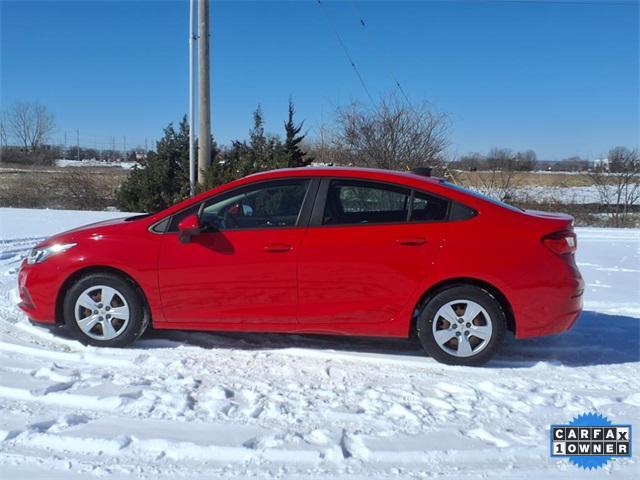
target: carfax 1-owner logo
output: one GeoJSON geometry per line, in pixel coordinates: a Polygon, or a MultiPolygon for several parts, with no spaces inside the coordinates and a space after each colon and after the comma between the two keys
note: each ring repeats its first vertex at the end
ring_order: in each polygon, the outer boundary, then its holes
{"type": "Polygon", "coordinates": [[[601,467],[615,457],[632,457],[632,430],[631,425],[615,425],[605,417],[597,413],[586,413],[576,417],[567,425],[551,425],[550,434],[551,457],[566,457],[574,464],[585,469],[593,469],[601,467]]]}

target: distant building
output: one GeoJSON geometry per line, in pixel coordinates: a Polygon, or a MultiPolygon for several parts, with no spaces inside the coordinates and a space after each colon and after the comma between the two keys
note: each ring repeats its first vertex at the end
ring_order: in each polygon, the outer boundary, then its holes
{"type": "Polygon", "coordinates": [[[609,159],[607,158],[604,158],[600,159],[595,159],[593,162],[593,168],[597,169],[601,169],[608,170],[609,168],[609,159]]]}

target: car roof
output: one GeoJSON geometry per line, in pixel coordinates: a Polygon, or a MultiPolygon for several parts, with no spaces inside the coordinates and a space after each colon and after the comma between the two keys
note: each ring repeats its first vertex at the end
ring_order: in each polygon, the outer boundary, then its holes
{"type": "Polygon", "coordinates": [[[384,179],[391,180],[395,179],[402,182],[419,180],[434,183],[439,183],[442,179],[417,174],[410,171],[399,171],[375,168],[324,166],[320,167],[312,166],[300,168],[286,168],[255,173],[243,178],[251,181],[259,179],[295,177],[301,176],[306,177],[350,177],[368,179],[384,179]]]}
{"type": "Polygon", "coordinates": [[[438,194],[454,200],[459,200],[463,199],[474,208],[479,202],[485,205],[489,202],[479,200],[461,191],[448,188],[441,178],[425,176],[408,171],[397,171],[373,168],[351,167],[320,167],[311,166],[296,168],[285,168],[255,173],[229,182],[178,203],[154,215],[152,221],[167,215],[172,214],[206,199],[212,195],[243,186],[262,181],[292,178],[327,177],[350,178],[401,184],[409,188],[426,189],[433,193],[438,194]]]}

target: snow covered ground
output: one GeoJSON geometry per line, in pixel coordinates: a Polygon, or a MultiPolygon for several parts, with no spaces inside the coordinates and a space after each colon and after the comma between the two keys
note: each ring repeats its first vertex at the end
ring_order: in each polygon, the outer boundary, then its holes
{"type": "MultiPolygon", "coordinates": [[[[600,194],[595,186],[556,186],[531,185],[527,186],[515,187],[511,195],[514,201],[525,202],[538,202],[540,203],[549,202],[561,204],[597,204],[602,202],[600,194]]],[[[491,188],[476,187],[470,186],[471,189],[498,199],[503,197],[503,193],[499,189],[491,188]]],[[[608,197],[612,203],[616,201],[617,193],[616,187],[612,186],[608,186],[608,197]]],[[[634,206],[640,204],[640,197],[631,202],[634,206]]]]}
{"type": "Polygon", "coordinates": [[[508,478],[512,479],[597,478],[639,478],[638,447],[632,460],[613,460],[602,470],[586,473],[571,464],[549,458],[549,424],[566,422],[586,411],[600,411],[615,423],[632,423],[637,437],[640,427],[640,327],[640,230],[578,229],[579,245],[578,261],[586,281],[585,312],[571,332],[559,336],[517,342],[509,338],[497,359],[482,368],[449,367],[435,363],[409,341],[274,335],[149,332],[132,348],[119,350],[84,347],[75,341],[30,324],[17,308],[16,274],[20,260],[40,237],[120,213],[0,209],[0,476],[4,478],[114,478],[118,479],[275,478],[508,478]]]}
{"type": "Polygon", "coordinates": [[[120,162],[106,161],[102,161],[95,159],[74,160],[68,159],[59,159],[55,162],[58,167],[110,167],[126,169],[130,169],[139,164],[136,162],[126,161],[120,162]]]}
{"type": "MultiPolygon", "coordinates": [[[[523,201],[552,202],[570,204],[578,204],[601,203],[601,196],[595,186],[539,186],[532,186],[520,187],[516,189],[515,197],[523,201]]],[[[616,193],[616,187],[612,186],[608,186],[608,197],[613,201],[617,198],[616,193]]],[[[640,199],[636,199],[634,204],[640,204],[640,199]]]]}

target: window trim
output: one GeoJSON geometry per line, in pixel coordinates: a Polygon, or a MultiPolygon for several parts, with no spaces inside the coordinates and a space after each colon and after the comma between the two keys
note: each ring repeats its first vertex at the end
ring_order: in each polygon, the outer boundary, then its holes
{"type": "Polygon", "coordinates": [[[407,185],[392,182],[356,177],[332,177],[323,177],[318,190],[309,223],[309,227],[324,227],[329,228],[352,227],[369,227],[395,225],[430,224],[437,223],[446,223],[450,222],[449,217],[454,200],[432,192],[418,189],[407,185]],[[370,183],[397,188],[401,188],[410,191],[410,196],[409,205],[407,211],[407,216],[404,221],[398,222],[360,223],[337,224],[329,225],[323,224],[324,214],[330,183],[334,180],[338,180],[370,183]],[[421,220],[411,221],[410,218],[413,208],[413,200],[415,192],[422,193],[438,198],[447,202],[447,209],[444,220],[421,220]]]}
{"type": "MultiPolygon", "coordinates": [[[[255,187],[266,186],[273,184],[280,184],[290,182],[296,182],[305,181],[309,182],[295,225],[282,227],[283,226],[271,226],[235,229],[229,229],[219,230],[219,232],[234,231],[245,231],[268,230],[291,228],[306,228],[309,223],[310,213],[315,201],[320,182],[317,177],[287,177],[260,181],[242,185],[206,198],[197,203],[192,204],[172,214],[167,216],[156,222],[148,228],[154,233],[159,234],[177,234],[180,232],[174,231],[167,231],[174,217],[198,205],[198,216],[200,216],[205,204],[217,198],[224,199],[225,197],[237,195],[246,191],[251,190],[255,187]],[[154,228],[167,221],[164,231],[160,232],[154,228]]],[[[202,233],[214,233],[214,231],[206,231],[202,233]]]]}

